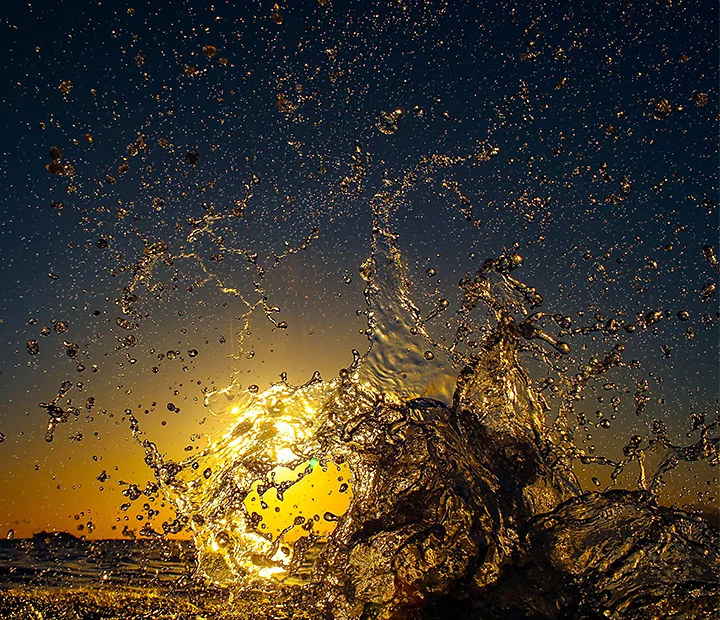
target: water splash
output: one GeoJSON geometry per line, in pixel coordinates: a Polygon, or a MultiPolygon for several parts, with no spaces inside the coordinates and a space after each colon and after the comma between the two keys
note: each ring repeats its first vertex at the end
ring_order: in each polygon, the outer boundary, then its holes
{"type": "Polygon", "coordinates": [[[371,201],[373,216],[371,254],[360,269],[366,284],[369,350],[328,382],[317,375],[298,388],[281,381],[261,393],[230,387],[207,396],[211,411],[230,414],[233,423],[207,450],[180,463],[167,462],[134,422],[133,429],[164,492],[181,514],[179,525],[191,528],[197,550],[198,574],[211,582],[240,592],[252,611],[237,614],[267,613],[270,598],[289,617],[302,608],[337,618],[445,617],[448,612],[467,617],[495,617],[515,613],[565,618],[569,612],[610,617],[653,617],[674,612],[701,618],[719,594],[717,533],[700,519],[656,505],[654,494],[664,474],[683,460],[718,462],[716,424],[703,425],[699,442],[687,448],[675,447],[661,432],[644,448],[634,439],[621,462],[587,454],[572,443],[571,404],[589,380],[623,364],[618,346],[575,378],[565,377],[565,406],[549,424],[550,405],[519,360],[522,353],[547,366],[571,352],[568,344],[551,335],[542,324],[552,322],[571,334],[567,318],[538,310],[542,295],[511,275],[524,261],[514,252],[484,262],[472,278],[464,278],[455,340],[449,347],[432,340],[412,299],[407,275],[391,224],[393,213],[418,175],[438,167],[488,159],[494,150],[465,158],[428,158],[399,182],[397,191],[377,193],[371,201]],[[632,461],[641,466],[637,490],[584,493],[573,469],[577,461],[611,466],[613,482],[632,461]],[[307,485],[316,469],[340,473],[344,489],[307,485]],[[345,493],[339,509],[326,510],[331,492],[345,493]],[[285,515],[276,522],[269,517],[270,508],[285,515]],[[682,570],[667,569],[682,558],[682,570]]]}

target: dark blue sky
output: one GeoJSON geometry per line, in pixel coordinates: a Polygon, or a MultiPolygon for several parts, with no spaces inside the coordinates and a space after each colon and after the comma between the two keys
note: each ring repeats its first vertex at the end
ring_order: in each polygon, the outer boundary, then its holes
{"type": "MultiPolygon", "coordinates": [[[[546,310],[574,316],[576,326],[592,325],[595,313],[631,326],[650,312],[661,310],[667,318],[647,330],[574,338],[570,372],[586,358],[621,341],[642,366],[621,378],[634,390],[634,380],[652,380],[652,411],[683,434],[690,411],[718,410],[717,296],[703,302],[700,290],[718,276],[701,251],[707,245],[718,251],[718,11],[716,2],[497,2],[335,2],[225,3],[12,2],[1,8],[2,86],[0,93],[0,284],[4,293],[0,310],[0,430],[6,437],[0,450],[20,481],[43,458],[54,475],[72,458],[74,473],[93,455],[86,440],[67,445],[80,426],[92,437],[97,421],[70,422],[52,447],[42,441],[47,416],[37,403],[51,401],[63,379],[84,383],[76,399],[95,396],[107,412],[143,409],[170,396],[188,401],[185,419],[176,418],[173,441],[181,449],[196,418],[203,419],[201,388],[226,384],[233,370],[262,385],[289,369],[291,382],[303,383],[316,367],[329,376],[350,360],[350,347],[365,347],[362,286],[358,270],[369,249],[370,198],[430,154],[467,155],[486,142],[500,153],[485,165],[453,167],[427,176],[410,192],[394,222],[413,279],[415,301],[427,314],[440,296],[457,301],[457,281],[487,258],[515,248],[526,257],[519,277],[543,292],[546,310]],[[121,344],[128,332],[117,325],[123,291],[142,270],[143,250],[159,240],[168,248],[152,275],[152,288],[137,286],[135,348],[121,344]],[[264,294],[288,329],[278,330],[258,312],[246,340],[258,355],[234,362],[241,315],[264,294]],[[174,366],[156,355],[171,348],[200,354],[174,366]],[[378,116],[401,109],[396,132],[379,131],[378,116]],[[213,215],[216,234],[189,239],[198,222],[213,215]],[[62,176],[47,172],[52,145],[62,149],[62,176]],[[63,339],[78,344],[84,372],[66,354],[63,339]],[[38,340],[40,354],[28,355],[27,340],[38,340]],[[56,334],[53,321],[70,324],[68,333],[56,334]],[[258,267],[263,268],[262,293],[257,293],[258,267]],[[221,287],[234,287],[243,297],[224,294],[221,287]]],[[[54,505],[52,474],[40,470],[31,486],[40,506],[54,505]]],[[[619,447],[629,431],[648,422],[628,417],[603,442],[619,447]]],[[[96,439],[110,460],[126,428],[119,426],[96,439]]],[[[442,335],[444,317],[429,328],[442,335]]]]}

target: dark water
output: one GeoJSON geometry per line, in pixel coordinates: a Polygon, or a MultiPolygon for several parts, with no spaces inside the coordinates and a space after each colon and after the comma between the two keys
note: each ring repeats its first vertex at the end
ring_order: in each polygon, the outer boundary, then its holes
{"type": "Polygon", "coordinates": [[[192,544],[187,542],[164,542],[160,544],[147,540],[101,540],[91,541],[56,535],[44,536],[40,535],[32,539],[0,540],[0,578],[5,589],[18,586],[49,587],[68,587],[122,584],[141,587],[166,585],[188,575],[192,565],[192,544]]]}
{"type": "MultiPolygon", "coordinates": [[[[0,540],[0,616],[4,618],[28,619],[143,618],[198,618],[196,615],[178,615],[198,610],[189,601],[195,589],[187,579],[193,565],[192,544],[186,541],[112,540],[83,541],[69,535],[38,535],[34,539],[0,540]]],[[[212,595],[206,591],[203,595],[207,605],[212,602],[212,595]]]]}

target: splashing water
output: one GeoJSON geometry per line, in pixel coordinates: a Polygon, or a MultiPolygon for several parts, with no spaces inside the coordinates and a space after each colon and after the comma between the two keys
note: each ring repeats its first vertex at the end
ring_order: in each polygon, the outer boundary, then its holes
{"type": "MultiPolygon", "coordinates": [[[[718,460],[716,425],[703,426],[699,442],[687,448],[674,447],[662,432],[644,449],[637,440],[625,450],[626,459],[617,463],[575,448],[566,414],[549,423],[550,405],[519,361],[522,354],[550,367],[571,348],[539,327],[550,318],[562,325],[562,317],[534,310],[542,301],[539,293],[510,275],[523,261],[517,253],[486,261],[472,278],[463,279],[458,331],[451,346],[432,340],[410,295],[405,269],[390,221],[407,188],[402,181],[395,192],[378,193],[371,201],[373,220],[371,254],[360,270],[366,282],[369,350],[329,382],[316,375],[304,386],[276,383],[260,394],[231,387],[209,394],[206,404],[213,412],[229,414],[234,422],[205,451],[180,463],[166,461],[134,422],[133,429],[163,490],[182,515],[174,527],[190,526],[195,537],[198,575],[237,594],[236,617],[274,614],[284,617],[383,618],[503,617],[708,617],[720,595],[718,534],[701,519],[657,505],[654,494],[663,474],[683,460],[718,460]],[[615,481],[626,467],[638,462],[640,471],[636,489],[583,493],[574,471],[575,462],[609,464],[615,481]]],[[[584,376],[567,381],[567,393],[576,396],[590,376],[622,363],[617,350],[584,376]]],[[[470,158],[424,160],[424,171],[471,161],[486,161],[496,151],[485,149],[470,158]]]]}

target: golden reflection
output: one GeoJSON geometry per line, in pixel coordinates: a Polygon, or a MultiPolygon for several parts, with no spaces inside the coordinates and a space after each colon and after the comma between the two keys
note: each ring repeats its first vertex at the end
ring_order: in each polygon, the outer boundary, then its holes
{"type": "Polygon", "coordinates": [[[350,484],[352,474],[348,465],[329,462],[323,465],[313,458],[292,469],[280,466],[274,469],[269,476],[275,485],[268,488],[266,481],[258,480],[251,485],[251,489],[243,504],[260,534],[270,536],[274,542],[279,538],[284,542],[291,544],[302,538],[311,534],[320,538],[327,538],[335,528],[338,520],[348,509],[352,499],[352,490],[350,484]]]}

